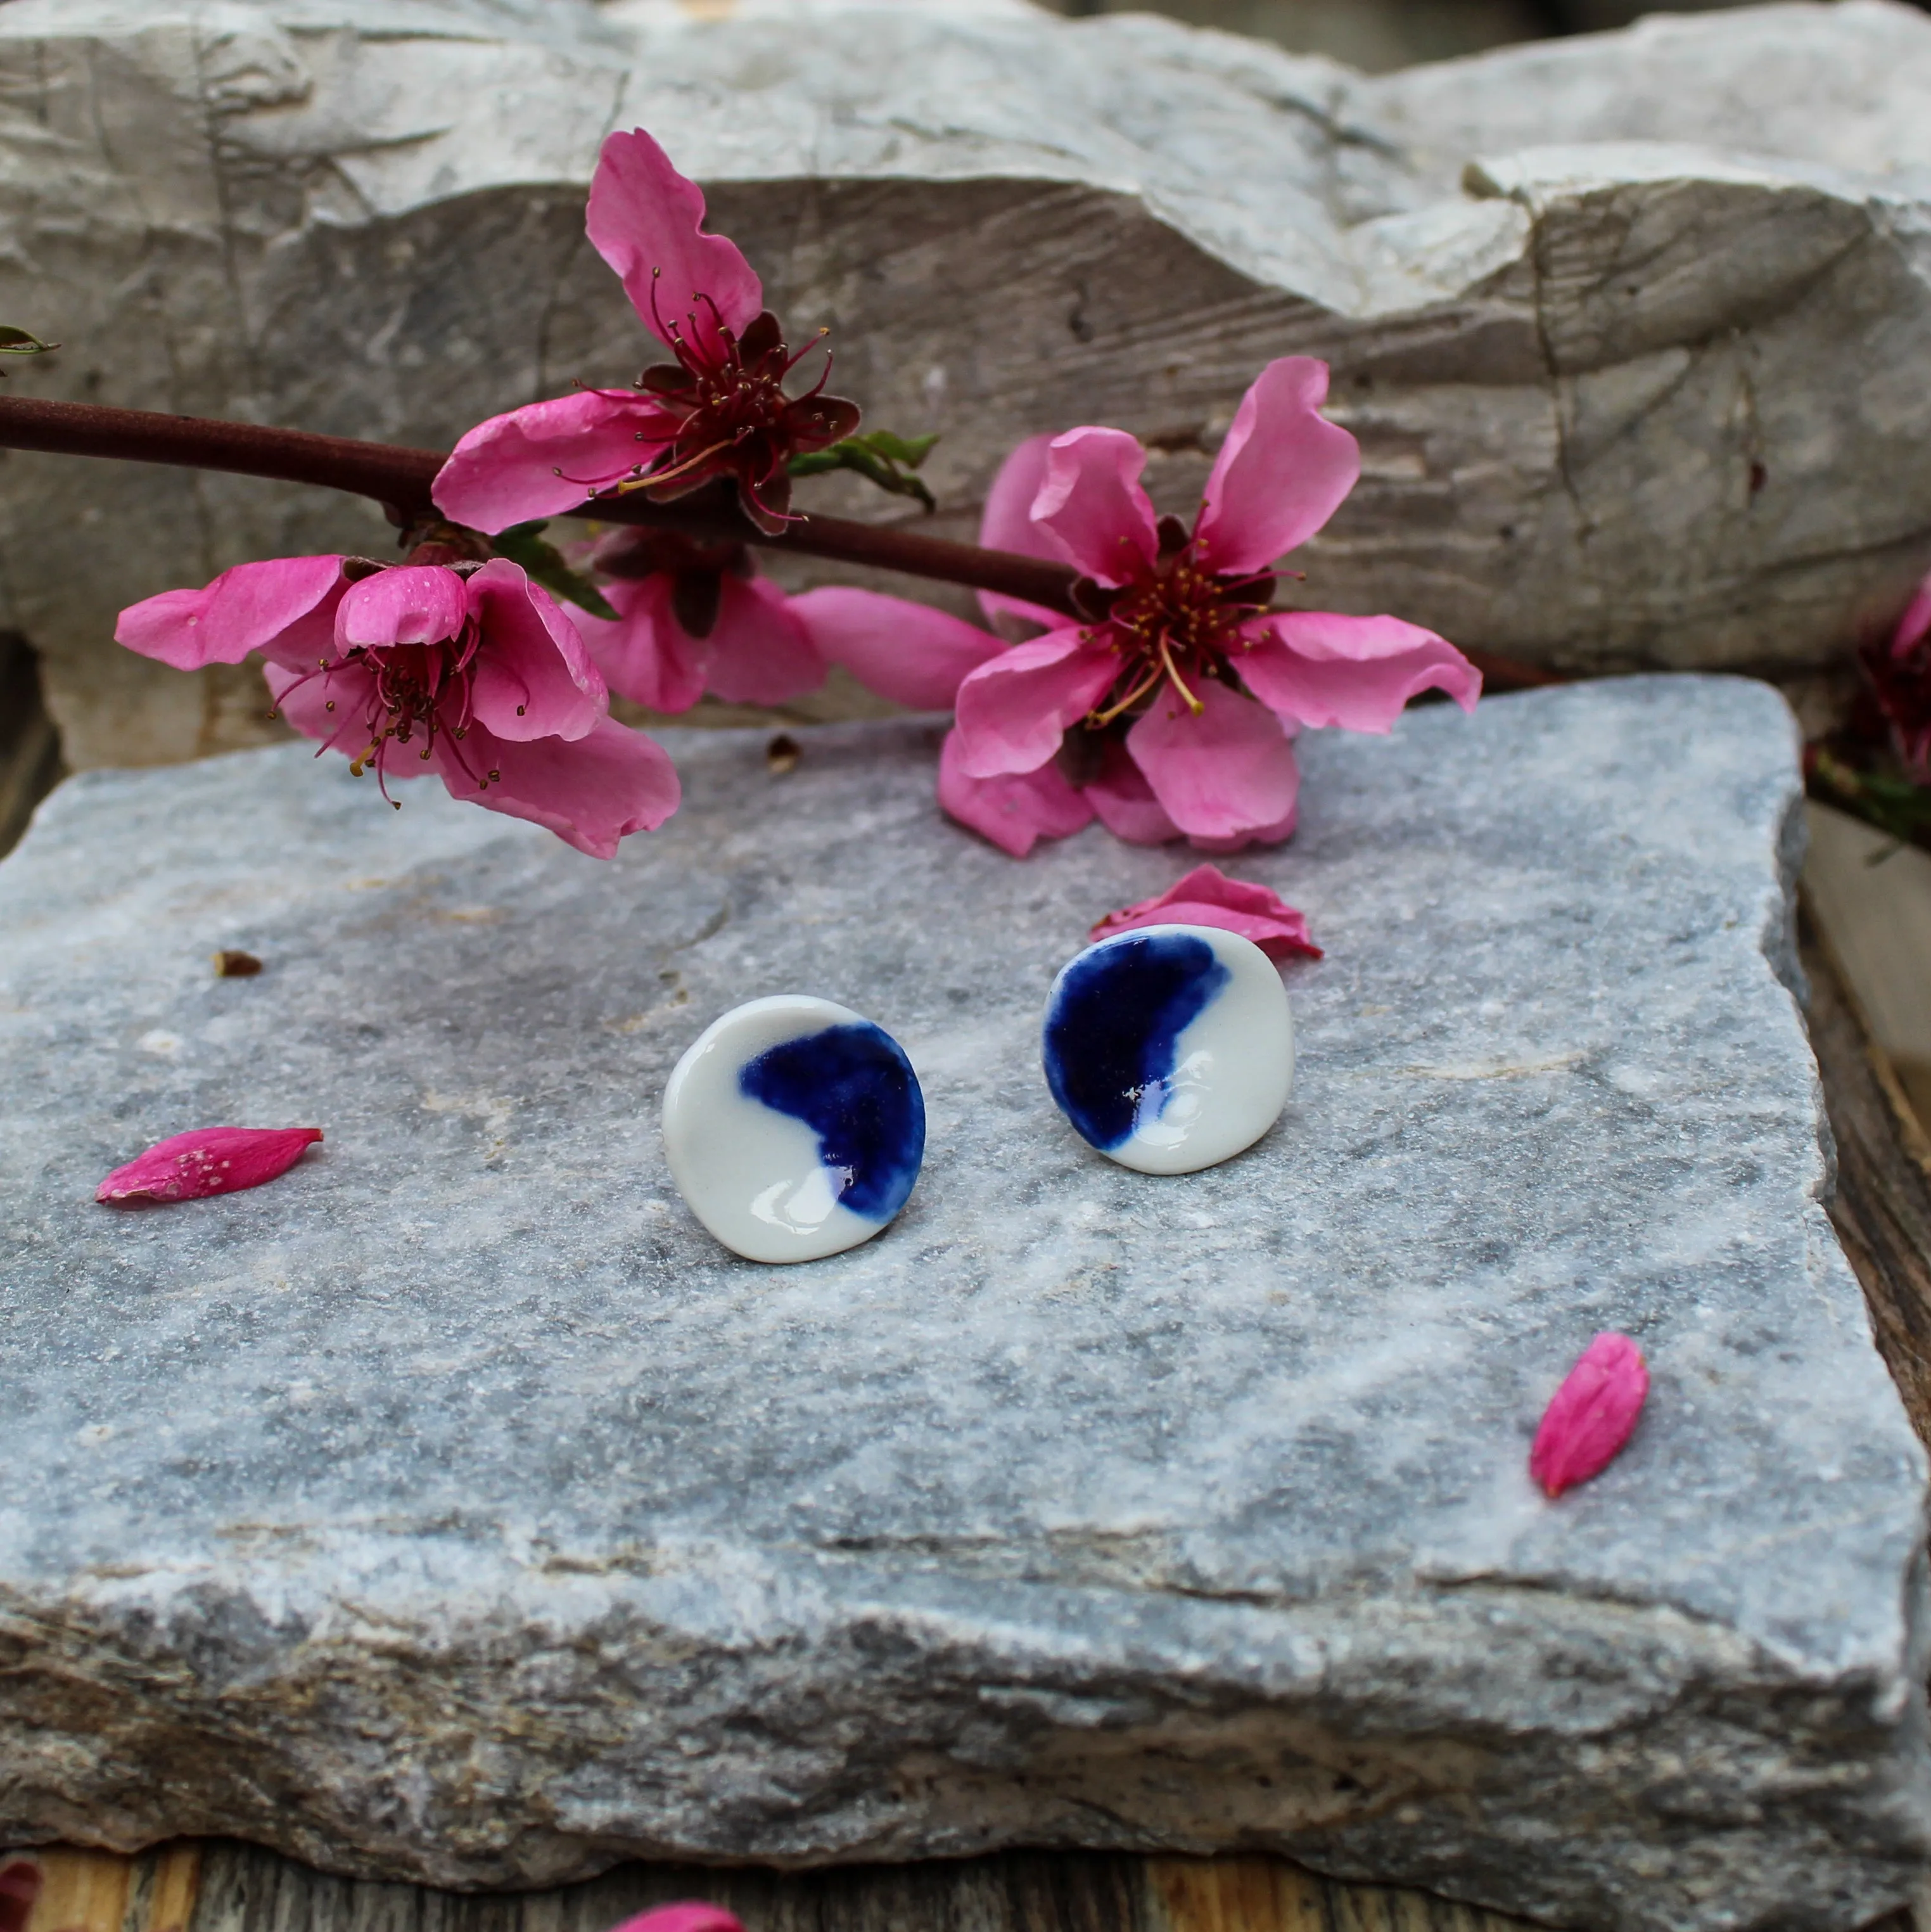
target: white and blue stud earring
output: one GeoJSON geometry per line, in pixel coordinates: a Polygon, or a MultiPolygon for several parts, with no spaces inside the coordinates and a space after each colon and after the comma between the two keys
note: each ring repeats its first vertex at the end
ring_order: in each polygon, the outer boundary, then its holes
{"type": "Polygon", "coordinates": [[[711,1024],[678,1061],[664,1091],[662,1126],[669,1167],[685,1202],[713,1236],[735,1252],[754,1262],[777,1263],[817,1259],[861,1244],[882,1231],[904,1207],[919,1172],[925,1144],[925,1105],[918,1079],[902,1048],[880,1028],[845,1006],[814,996],[789,994],[760,998],[736,1007],[711,1024]]]}
{"type": "Polygon", "coordinates": [[[1117,1162],[1143,1173],[1176,1175],[1226,1161],[1259,1139],[1280,1115],[1291,1090],[1294,1058],[1289,1002],[1276,968],[1251,940],[1217,928],[1168,924],[1114,934],[1083,951],[1060,970],[1048,996],[1042,1042],[1045,1077],[1054,1099],[1084,1139],[1117,1162]]]}

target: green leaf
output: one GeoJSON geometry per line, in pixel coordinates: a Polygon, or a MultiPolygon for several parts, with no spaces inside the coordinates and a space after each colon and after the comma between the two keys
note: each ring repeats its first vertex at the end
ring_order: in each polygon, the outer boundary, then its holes
{"type": "Polygon", "coordinates": [[[45,343],[23,328],[0,324],[0,354],[28,356],[49,352],[61,347],[58,343],[45,343]]]}
{"type": "Polygon", "coordinates": [[[572,569],[557,550],[541,536],[547,523],[538,520],[513,526],[489,539],[497,554],[520,566],[530,578],[555,596],[580,607],[593,616],[607,621],[618,621],[619,615],[589,578],[572,569]]]}
{"type": "Polygon", "coordinates": [[[793,478],[819,475],[842,469],[852,470],[888,493],[915,498],[928,512],[937,510],[936,500],[923,481],[913,474],[940,439],[936,434],[911,439],[901,438],[889,431],[877,430],[843,440],[823,450],[792,457],[787,466],[793,478]]]}

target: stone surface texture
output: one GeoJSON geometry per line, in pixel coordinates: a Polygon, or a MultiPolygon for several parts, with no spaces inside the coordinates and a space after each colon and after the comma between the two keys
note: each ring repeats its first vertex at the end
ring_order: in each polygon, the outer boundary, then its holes
{"type": "MultiPolygon", "coordinates": [[[[1187,509],[1243,387],[1268,357],[1309,352],[1334,364],[1336,413],[1363,442],[1365,481],[1305,560],[1318,603],[1425,621],[1459,641],[1588,670],[1638,665],[1803,670],[1893,617],[1931,556],[1931,19],[1892,0],[1763,6],[1375,76],[1150,16],[1063,20],[1012,0],[10,0],[0,19],[0,314],[66,343],[58,358],[12,370],[13,388],[442,446],[484,415],[587,381],[628,381],[646,354],[643,332],[582,232],[583,194],[603,134],[641,122],[710,190],[717,223],[743,243],[796,334],[832,325],[841,388],[904,434],[936,429],[941,530],[967,535],[1000,455],[1023,435],[1089,421],[1118,424],[1149,440],[1162,506],[1187,509]]],[[[247,740],[265,730],[257,684],[245,670],[183,679],[109,644],[120,605],[250,556],[386,544],[376,512],[320,492],[19,455],[0,461],[0,616],[40,647],[72,764],[151,763],[247,740]]],[[[822,508],[897,514],[857,484],[811,486],[822,508]]]]}
{"type": "Polygon", "coordinates": [[[1234,863],[1306,908],[1327,957],[1288,970],[1300,1050],[1294,1098],[1272,1134],[1224,1167],[1174,1180],[1131,1174],[1081,1144],[1047,1096],[1036,1058],[1045,992],[1095,916],[1170,884],[1185,860],[1087,834],[1015,864],[939,817],[927,724],[833,727],[775,778],[755,734],[687,734],[684,813],[603,867],[534,830],[412,789],[400,814],[301,747],[67,784],[0,873],[0,1150],[7,1468],[0,1496],[0,1834],[133,1844],[183,1832],[246,1836],[334,1868],[473,1886],[556,1882],[631,1854],[805,1862],[962,1853],[1004,1844],[1277,1848],[1340,1874],[1414,1882],[1591,1931],[1860,1927],[1919,1882],[1931,1811],[1924,1720],[1924,1466],[1825,1217],[1819,1094],[1787,963],[1794,736],[1775,694],[1741,680],[1636,680],[1410,714],[1390,740],[1310,740],[1306,827],[1291,849],[1234,863]],[[705,1237],[670,1185],[656,1123],[663,1080],[707,1021],[740,999],[796,988],[832,994],[886,1024],[913,1058],[929,1109],[924,1175],[894,1226],[849,1254],[787,1270],[739,1262],[705,1237]],[[1600,1478],[1552,1505],[1525,1468],[1540,1407],[1592,1334],[1612,1327],[1642,1340],[1655,1390],[1633,1443],[1600,1478]],[[268,1188],[147,1213],[95,1207],[97,1178],[166,1132],[220,1121],[322,1126],[327,1142],[268,1188]],[[218,946],[256,952],[259,978],[214,978],[218,946]]]}

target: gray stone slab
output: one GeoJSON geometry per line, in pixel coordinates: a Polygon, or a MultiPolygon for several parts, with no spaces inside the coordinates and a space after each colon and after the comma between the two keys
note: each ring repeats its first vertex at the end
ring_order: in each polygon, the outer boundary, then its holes
{"type": "Polygon", "coordinates": [[[1088,834],[1014,864],[938,816],[926,724],[833,728],[775,778],[751,734],[678,736],[686,809],[609,866],[418,787],[400,814],[302,747],[70,782],[0,872],[0,1180],[5,1214],[0,1553],[0,1832],[133,1844],[178,1832],[245,1835],[334,1868],[470,1886],[557,1882],[629,1854],[807,1862],[962,1852],[1005,1844],[1277,1847],[1336,1872],[1408,1880],[1588,1928],[1851,1928],[1909,1894],[1926,1858],[1922,1462],[1825,1217],[1819,1088],[1788,975],[1788,830],[1799,795],[1790,719],[1766,687],[1684,678],[1583,686],[1408,716],[1388,740],[1309,737],[1306,828],[1288,849],[1234,862],[1306,908],[1328,957],[1290,969],[1302,1061],[1289,1112],[1249,1155],[1197,1178],[1153,1181],[1092,1154],[1057,1118],[1036,1070],[1036,1018],[1050,976],[1099,914],[1171,881],[1186,860],[1088,834]],[[926,1084],[931,1139],[912,1204],[882,1238],[821,1264],[760,1269],[712,1245],[670,1190],[655,1124],[660,1084],[683,1046],[727,1005],[791,987],[847,1000],[902,1040],[926,1084]],[[1609,1472],[1552,1506],[1524,1468],[1540,1405],[1592,1331],[1641,1336],[1656,1377],[1650,1412],[1609,1472]],[[155,1137],[214,1121],[322,1125],[328,1141],[289,1178],[253,1193],[131,1215],[91,1204],[98,1176],[155,1137]],[[215,980],[208,954],[238,944],[268,962],[259,979],[215,980]]]}

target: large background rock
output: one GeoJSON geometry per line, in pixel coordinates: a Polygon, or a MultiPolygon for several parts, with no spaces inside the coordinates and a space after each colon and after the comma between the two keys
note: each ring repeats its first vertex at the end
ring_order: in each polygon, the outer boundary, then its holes
{"type": "MultiPolygon", "coordinates": [[[[586,380],[627,379],[647,352],[615,281],[582,239],[581,196],[602,134],[644,122],[711,188],[718,222],[743,242],[796,330],[832,323],[841,382],[888,425],[944,432],[932,476],[961,533],[1001,452],[1027,432],[1096,419],[1150,439],[1156,494],[1184,508],[1248,379],[1269,356],[1309,351],[1335,362],[1336,412],[1363,440],[1366,478],[1308,562],[1312,597],[1344,608],[1399,610],[1461,640],[1574,666],[1814,666],[1894,613],[1931,554],[1931,238],[1921,196],[1931,157],[1931,20],[1886,0],[1789,5],[1646,23],[1623,35],[1526,47],[1379,78],[1148,16],[1061,20],[1007,0],[974,4],[538,0],[15,0],[0,10],[0,313],[65,340],[57,364],[21,368],[18,390],[261,418],[418,442],[446,442],[479,416],[586,380]]],[[[119,604],[254,554],[382,543],[374,512],[291,488],[15,456],[0,464],[0,614],[47,653],[50,698],[76,764],[184,756],[260,730],[259,688],[245,673],[191,682],[127,659],[106,641],[119,604]]]]}
{"type": "Polygon", "coordinates": [[[1280,1126],[1237,1161],[1174,1181],[1129,1174],[1084,1148],[1053,1110],[1037,1069],[1038,1016],[1052,974],[1098,914],[1171,881],[1177,861],[1090,832],[1015,865],[937,815],[928,726],[837,727],[775,779],[758,734],[684,735],[685,811],[602,867],[538,832],[412,788],[399,815],[302,745],[157,773],[85,775],[58,792],[0,875],[0,1839],[244,1835],[334,1868],[457,1884],[544,1884],[634,1854],[808,1862],[967,1852],[1001,1844],[1276,1847],[1341,1874],[1417,1881],[1594,1932],[1849,1931],[1912,1892],[1931,1831],[1924,1724],[1924,1465],[1826,1219],[1816,1073],[1789,988],[1788,833],[1799,791],[1791,721],[1773,692],[1736,680],[1639,680],[1411,713],[1388,740],[1311,736],[1304,827],[1294,847],[1239,862],[1306,908],[1328,956],[1291,969],[1300,1064],[1280,1126]],[[928,1160],[904,1215],[872,1244],[820,1264],[760,1269],[712,1244],[671,1190],[655,1120],[677,1054],[724,1007],[787,987],[836,994],[902,1039],[927,1093],[928,1160]],[[95,1207],[97,1177],[156,1136],[213,1120],[321,1124],[328,1142],[268,1188],[146,1214],[95,1207]],[[1637,1435],[1606,1474],[1551,1505],[1525,1468],[1539,1408],[1591,1333],[1637,1335],[1656,1378],[1637,1435]],[[259,978],[214,979],[218,946],[256,951],[259,978]]]}

